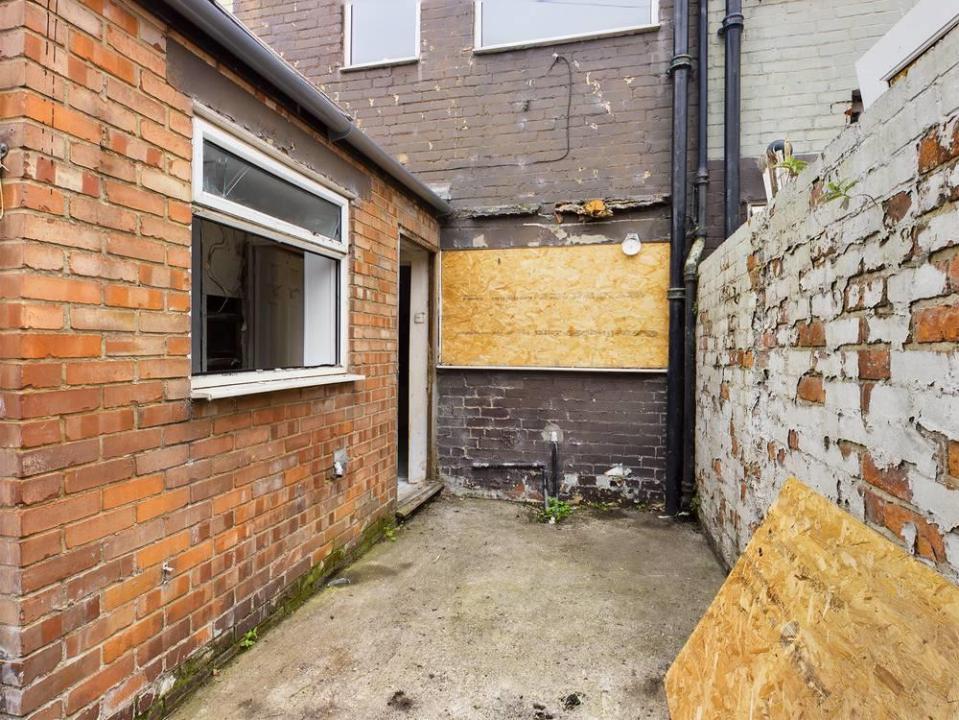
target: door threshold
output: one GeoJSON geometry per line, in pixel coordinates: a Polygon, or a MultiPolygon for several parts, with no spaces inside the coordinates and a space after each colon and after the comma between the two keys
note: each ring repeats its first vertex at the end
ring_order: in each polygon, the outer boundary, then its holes
{"type": "Polygon", "coordinates": [[[438,495],[443,488],[442,482],[424,482],[419,484],[415,492],[403,498],[398,505],[395,514],[398,521],[405,522],[423,506],[438,495]]]}

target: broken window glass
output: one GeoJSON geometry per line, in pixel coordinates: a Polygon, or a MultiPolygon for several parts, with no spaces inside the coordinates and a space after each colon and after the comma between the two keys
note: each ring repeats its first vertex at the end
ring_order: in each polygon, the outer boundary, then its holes
{"type": "Polygon", "coordinates": [[[203,191],[241,205],[254,211],[268,215],[332,240],[339,241],[341,236],[341,207],[275,175],[220,147],[209,140],[203,140],[203,191]]]}
{"type": "Polygon", "coordinates": [[[659,0],[481,0],[480,5],[481,19],[480,36],[477,47],[488,47],[541,42],[574,36],[591,35],[648,25],[655,22],[653,4],[659,0]]]}

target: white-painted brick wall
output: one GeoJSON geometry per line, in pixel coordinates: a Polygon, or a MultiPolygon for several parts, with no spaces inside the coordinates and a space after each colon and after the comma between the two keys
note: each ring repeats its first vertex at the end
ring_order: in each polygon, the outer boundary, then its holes
{"type": "MultiPolygon", "coordinates": [[[[876,40],[884,34],[914,5],[916,0],[855,0],[837,3],[820,0],[743,0],[745,19],[742,64],[742,157],[760,157],[769,143],[784,137],[792,141],[796,154],[818,153],[844,128],[852,91],[858,88],[854,63],[876,40]]],[[[711,159],[721,158],[723,153],[723,102],[724,44],[717,32],[711,32],[710,60],[709,153],[711,159]]],[[[718,31],[725,13],[725,0],[710,0],[710,29],[718,31]]]]}
{"type": "MultiPolygon", "coordinates": [[[[754,218],[718,248],[701,266],[698,337],[696,469],[702,520],[723,556],[732,564],[787,478],[792,474],[959,583],[959,96],[951,90],[959,85],[959,29],[933,47],[851,127],[824,148],[822,157],[779,194],[767,213],[754,218]],[[849,202],[820,200],[824,183],[856,180],[849,202]]],[[[881,3],[861,2],[843,7],[846,20],[881,3]]],[[[766,1],[764,11],[785,13],[798,3],[766,1]]]]}

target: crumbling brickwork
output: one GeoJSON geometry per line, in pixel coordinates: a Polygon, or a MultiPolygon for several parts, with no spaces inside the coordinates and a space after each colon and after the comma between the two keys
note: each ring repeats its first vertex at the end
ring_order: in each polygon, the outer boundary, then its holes
{"type": "Polygon", "coordinates": [[[351,366],[365,381],[201,403],[190,400],[191,144],[193,101],[168,78],[170,50],[188,43],[139,5],[121,0],[98,2],[13,0],[0,6],[0,136],[11,147],[2,176],[6,214],[0,222],[0,475],[0,647],[2,651],[2,717],[107,719],[162,714],[167,702],[207,675],[214,658],[228,656],[244,632],[300,600],[329,567],[389,517],[395,497],[396,294],[399,229],[435,248],[439,230],[430,215],[386,180],[336,148],[256,88],[198,50],[196,60],[270,117],[275,129],[296,128],[303,157],[323,153],[366,181],[352,205],[351,366]],[[346,447],[350,460],[346,477],[331,479],[332,453],[346,447]]]}
{"type": "Polygon", "coordinates": [[[769,212],[732,236],[701,266],[696,466],[703,521],[725,559],[731,563],[744,546],[787,476],[796,476],[955,581],[959,580],[959,223],[959,34],[955,30],[918,60],[903,77],[778,198],[769,212]],[[830,198],[830,183],[850,184],[847,197],[830,198]]]}

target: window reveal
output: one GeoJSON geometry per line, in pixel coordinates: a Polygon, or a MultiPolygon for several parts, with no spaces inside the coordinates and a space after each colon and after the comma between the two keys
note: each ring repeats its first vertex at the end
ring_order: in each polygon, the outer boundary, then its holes
{"type": "Polygon", "coordinates": [[[346,304],[344,288],[348,245],[348,204],[346,199],[299,173],[295,168],[268,155],[198,118],[194,130],[194,174],[192,371],[201,388],[256,381],[265,371],[270,378],[321,372],[345,372],[346,304]]]}

